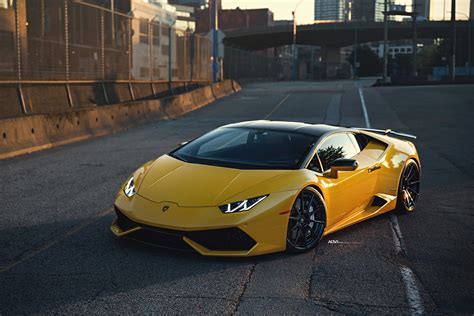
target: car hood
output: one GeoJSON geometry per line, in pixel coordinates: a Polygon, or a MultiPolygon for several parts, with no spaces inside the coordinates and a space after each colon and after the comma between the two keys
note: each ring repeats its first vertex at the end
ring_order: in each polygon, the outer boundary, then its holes
{"type": "MultiPolygon", "coordinates": [[[[289,170],[244,170],[199,164],[187,163],[165,155],[156,160],[150,167],[138,189],[138,195],[155,202],[172,202],[184,207],[197,207],[216,206],[238,194],[255,186],[274,178],[289,172],[289,170]]],[[[260,194],[264,194],[271,193],[261,191],[260,194]]],[[[246,198],[254,197],[253,195],[246,198]]]]}

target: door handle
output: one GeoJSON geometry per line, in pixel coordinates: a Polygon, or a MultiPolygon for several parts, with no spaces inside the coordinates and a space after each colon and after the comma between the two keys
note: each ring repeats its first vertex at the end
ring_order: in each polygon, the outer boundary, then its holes
{"type": "Polygon", "coordinates": [[[369,168],[368,167],[368,171],[369,173],[377,170],[381,169],[381,166],[380,165],[377,165],[373,166],[369,168]]]}

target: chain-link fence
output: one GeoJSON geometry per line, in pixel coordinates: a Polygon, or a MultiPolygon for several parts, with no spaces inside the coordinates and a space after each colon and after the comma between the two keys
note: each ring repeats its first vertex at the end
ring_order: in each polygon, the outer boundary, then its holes
{"type": "Polygon", "coordinates": [[[224,73],[224,77],[228,79],[267,79],[280,80],[289,79],[291,74],[291,59],[287,58],[281,58],[269,56],[263,52],[251,52],[230,47],[225,46],[224,51],[224,61],[223,65],[224,73]]]}
{"type": "Polygon", "coordinates": [[[211,43],[207,38],[172,27],[152,19],[143,19],[83,2],[71,0],[4,0],[0,6],[0,82],[14,81],[19,83],[33,81],[123,81],[209,82],[211,78],[211,43]]]}

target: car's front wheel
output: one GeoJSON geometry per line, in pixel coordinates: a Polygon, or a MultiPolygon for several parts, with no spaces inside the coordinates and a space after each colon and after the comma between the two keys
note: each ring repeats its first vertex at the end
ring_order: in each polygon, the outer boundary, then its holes
{"type": "Polygon", "coordinates": [[[287,237],[287,251],[294,253],[300,253],[308,251],[314,248],[320,240],[323,234],[326,224],[326,208],[323,198],[319,192],[312,187],[306,187],[298,195],[291,210],[288,224],[287,237]]]}

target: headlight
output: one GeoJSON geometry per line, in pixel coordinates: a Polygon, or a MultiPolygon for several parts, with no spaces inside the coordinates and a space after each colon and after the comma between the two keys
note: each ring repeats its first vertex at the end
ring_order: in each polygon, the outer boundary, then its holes
{"type": "Polygon", "coordinates": [[[124,188],[124,192],[126,196],[130,198],[136,194],[135,181],[134,177],[132,176],[127,182],[124,188]]]}
{"type": "Polygon", "coordinates": [[[219,206],[219,209],[224,213],[234,213],[238,212],[247,211],[266,198],[269,195],[266,195],[262,196],[256,197],[241,201],[231,203],[219,206]]]}

